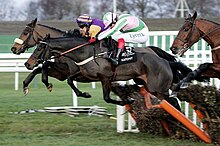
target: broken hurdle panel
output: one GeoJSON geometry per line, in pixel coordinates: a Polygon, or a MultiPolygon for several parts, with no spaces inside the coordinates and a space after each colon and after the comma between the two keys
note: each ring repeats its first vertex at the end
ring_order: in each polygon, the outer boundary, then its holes
{"type": "Polygon", "coordinates": [[[160,104],[161,108],[162,108],[170,114],[184,125],[195,134],[201,139],[207,143],[211,144],[211,140],[209,136],[206,132],[202,130],[190,120],[187,118],[179,111],[171,105],[165,100],[162,100],[160,104]]]}

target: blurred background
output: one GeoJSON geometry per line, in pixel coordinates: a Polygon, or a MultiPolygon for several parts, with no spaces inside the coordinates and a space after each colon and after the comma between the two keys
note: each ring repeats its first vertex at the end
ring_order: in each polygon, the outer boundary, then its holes
{"type": "Polygon", "coordinates": [[[113,11],[114,1],[117,6],[117,12],[121,13],[126,12],[130,13],[134,15],[138,16],[143,19],[150,18],[168,18],[183,17],[178,10],[182,3],[185,12],[184,17],[188,15],[186,14],[189,12],[197,11],[199,16],[204,18],[215,17],[220,17],[220,0],[0,0],[0,21],[20,21],[31,20],[36,17],[40,20],[75,20],[76,17],[84,13],[89,14],[93,17],[97,18],[101,18],[105,12],[109,11],[113,11]]]}

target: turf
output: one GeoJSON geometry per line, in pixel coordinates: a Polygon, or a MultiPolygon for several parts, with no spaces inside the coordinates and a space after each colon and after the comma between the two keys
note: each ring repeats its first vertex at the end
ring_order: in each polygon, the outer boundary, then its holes
{"type": "MultiPolygon", "coordinates": [[[[175,140],[171,138],[152,135],[144,133],[116,133],[116,121],[106,117],[88,116],[88,114],[82,114],[75,117],[71,117],[65,114],[45,113],[36,113],[16,114],[13,112],[16,112],[28,109],[42,109],[47,106],[67,106],[72,105],[72,91],[65,82],[60,82],[52,78],[49,79],[54,85],[53,91],[50,94],[40,81],[40,75],[30,86],[30,93],[26,96],[23,95],[21,85],[22,81],[25,77],[26,73],[20,74],[20,83],[18,92],[14,90],[14,73],[0,73],[1,76],[0,87],[0,146],[78,146],[113,146],[117,145],[124,146],[195,146],[204,146],[207,144],[200,142],[202,143],[185,140],[175,140]]],[[[78,87],[82,90],[91,93],[93,97],[90,99],[85,99],[79,98],[79,105],[97,105],[106,107],[109,113],[116,115],[115,110],[115,105],[110,104],[103,102],[101,88],[99,83],[97,83],[96,89],[92,89],[90,84],[78,84],[78,87]]],[[[115,97],[113,93],[111,97],[115,97]]]]}

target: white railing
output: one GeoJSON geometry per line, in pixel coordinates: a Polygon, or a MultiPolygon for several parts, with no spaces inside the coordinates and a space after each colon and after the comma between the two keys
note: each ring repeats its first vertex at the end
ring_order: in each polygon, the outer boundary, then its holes
{"type": "Polygon", "coordinates": [[[0,54],[0,72],[11,72],[15,73],[15,90],[18,90],[19,86],[18,88],[19,82],[19,73],[22,72],[29,72],[31,71],[27,69],[24,65],[24,64],[27,60],[31,54],[30,53],[20,54],[22,55],[17,55],[10,53],[4,53],[0,54]]]}

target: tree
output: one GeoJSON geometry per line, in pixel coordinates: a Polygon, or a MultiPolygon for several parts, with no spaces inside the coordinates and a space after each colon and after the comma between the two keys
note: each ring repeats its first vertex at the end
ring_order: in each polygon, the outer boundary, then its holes
{"type": "Polygon", "coordinates": [[[42,15],[41,13],[41,19],[46,20],[56,20],[54,19],[60,20],[64,19],[70,12],[72,8],[71,7],[72,5],[68,2],[70,1],[64,0],[40,0],[39,5],[42,11],[41,10],[42,15]]]}
{"type": "Polygon", "coordinates": [[[102,19],[103,15],[107,12],[111,11],[112,13],[113,9],[113,1],[111,0],[112,1],[108,0],[95,0],[97,1],[91,0],[90,5],[92,10],[91,13],[93,17],[102,19]]]}
{"type": "Polygon", "coordinates": [[[26,19],[29,20],[34,20],[32,19],[36,18],[40,19],[40,12],[41,12],[39,8],[40,7],[38,2],[36,1],[31,1],[28,8],[27,9],[27,14],[28,14],[26,19]]]}
{"type": "Polygon", "coordinates": [[[155,11],[153,10],[157,10],[156,9],[154,6],[150,5],[150,1],[152,0],[131,0],[133,5],[132,4],[132,8],[135,14],[136,13],[139,17],[143,18],[147,18],[150,12],[155,11]]]}
{"type": "Polygon", "coordinates": [[[79,15],[86,14],[90,14],[90,8],[88,0],[73,0],[75,1],[69,0],[71,1],[71,5],[72,9],[70,10],[72,11],[71,14],[72,19],[74,17],[78,17],[79,15]]]}
{"type": "Polygon", "coordinates": [[[130,13],[130,9],[131,10],[130,8],[132,7],[132,5],[131,1],[125,0],[117,0],[117,9],[118,11],[123,13],[124,12],[130,13]]]}

